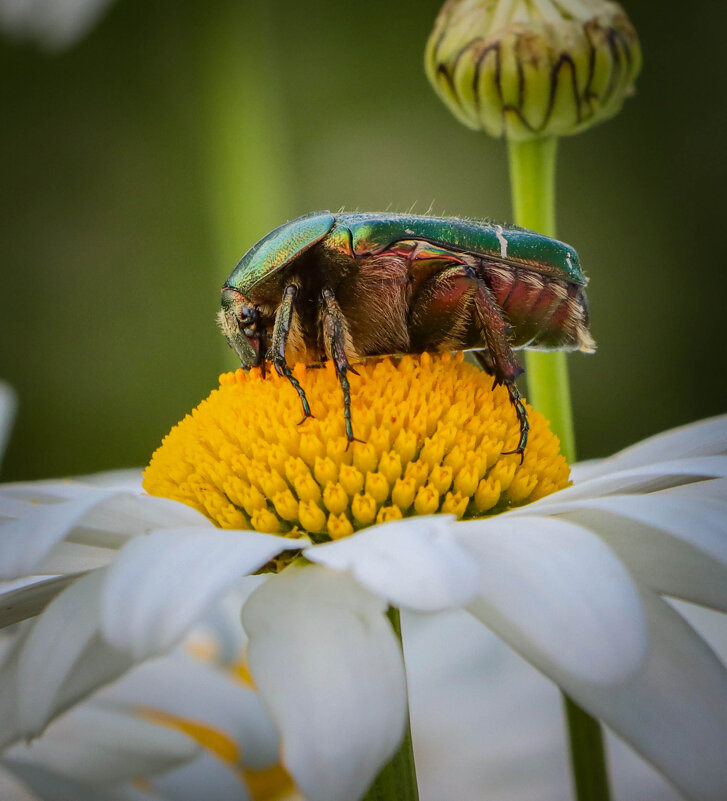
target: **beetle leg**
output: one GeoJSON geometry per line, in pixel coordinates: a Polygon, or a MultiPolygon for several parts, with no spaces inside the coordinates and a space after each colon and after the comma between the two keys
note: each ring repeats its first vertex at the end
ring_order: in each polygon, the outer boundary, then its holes
{"type": "Polygon", "coordinates": [[[498,383],[504,384],[508,391],[511,403],[515,409],[520,427],[520,437],[517,447],[513,450],[502,453],[509,454],[519,454],[522,462],[528,437],[529,427],[527,412],[515,383],[516,379],[523,371],[513,352],[507,338],[507,327],[500,310],[483,281],[475,276],[477,287],[474,301],[479,323],[488,347],[489,356],[494,368],[494,385],[498,383]]]}
{"type": "Polygon", "coordinates": [[[346,321],[333,292],[330,288],[325,287],[321,292],[324,305],[324,312],[323,325],[326,348],[334,364],[338,378],[342,388],[344,401],[344,414],[346,434],[349,444],[353,441],[361,441],[354,438],[351,419],[351,407],[350,386],[347,375],[348,371],[356,373],[349,363],[346,352],[347,336],[347,328],[346,321]]]}
{"type": "Polygon", "coordinates": [[[508,341],[508,329],[500,309],[483,280],[479,277],[472,266],[464,264],[446,268],[431,278],[422,289],[424,294],[423,307],[416,309],[421,328],[426,329],[430,320],[438,322],[440,340],[432,343],[442,345],[448,342],[455,348],[464,344],[461,338],[465,331],[456,329],[464,320],[471,319],[471,314],[462,314],[463,310],[474,308],[477,326],[487,348],[487,356],[484,362],[477,356],[484,368],[494,376],[493,389],[498,383],[506,386],[520,423],[520,439],[517,447],[512,453],[520,454],[522,460],[529,429],[526,411],[514,382],[523,371],[508,341]],[[450,331],[446,332],[443,325],[444,320],[453,320],[450,331]]]}
{"type": "MultiPolygon", "coordinates": [[[[508,391],[511,403],[515,408],[520,426],[520,439],[517,447],[515,450],[503,452],[503,455],[516,454],[520,454],[522,462],[525,447],[527,443],[529,428],[530,428],[527,413],[517,386],[512,382],[504,381],[505,385],[508,391]]],[[[489,351],[473,351],[474,356],[484,371],[490,374],[494,374],[494,365],[489,351]]],[[[493,390],[500,382],[496,375],[493,382],[493,390]]]]}
{"type": "Polygon", "coordinates": [[[310,409],[305,392],[287,364],[285,353],[288,336],[291,325],[295,299],[298,291],[297,285],[292,284],[285,287],[281,303],[275,319],[272,343],[272,361],[278,375],[287,378],[297,392],[302,404],[304,416],[300,423],[313,416],[310,409]]]}
{"type": "Polygon", "coordinates": [[[520,463],[522,464],[524,457],[524,452],[528,438],[529,428],[530,428],[526,409],[519,391],[516,385],[512,382],[504,382],[508,391],[511,403],[515,408],[520,427],[520,438],[517,446],[514,450],[508,451],[502,451],[503,455],[516,454],[520,454],[520,463]]]}

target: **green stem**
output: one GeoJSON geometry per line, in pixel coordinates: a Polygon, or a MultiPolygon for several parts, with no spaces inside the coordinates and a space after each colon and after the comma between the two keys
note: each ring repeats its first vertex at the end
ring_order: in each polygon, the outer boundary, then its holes
{"type": "Polygon", "coordinates": [[[578,801],[609,801],[610,797],[606,759],[601,728],[598,722],[584,711],[567,696],[563,693],[564,708],[569,734],[571,754],[571,762],[574,784],[578,801]]]}
{"type": "MultiPolygon", "coordinates": [[[[525,142],[512,142],[508,144],[514,216],[516,223],[549,236],[555,236],[555,174],[557,138],[544,138],[525,142]]],[[[575,439],[566,358],[563,352],[549,353],[528,352],[525,357],[529,399],[535,407],[549,419],[553,430],[560,438],[563,452],[570,463],[576,458],[575,439]]],[[[563,694],[565,714],[568,726],[572,770],[577,801],[609,801],[610,796],[604,747],[600,724],[563,694]]]]}
{"type": "MultiPolygon", "coordinates": [[[[362,801],[418,801],[419,798],[412,745],[411,730],[408,718],[407,719],[406,732],[400,748],[387,764],[383,768],[362,801]]],[[[390,607],[387,614],[394,630],[401,643],[401,635],[400,618],[398,609],[390,607]]]]}

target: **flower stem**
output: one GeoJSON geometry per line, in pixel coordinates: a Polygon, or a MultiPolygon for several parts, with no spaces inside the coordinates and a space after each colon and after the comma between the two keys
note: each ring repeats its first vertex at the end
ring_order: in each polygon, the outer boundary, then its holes
{"type": "MultiPolygon", "coordinates": [[[[508,143],[514,217],[517,224],[549,236],[555,236],[555,174],[557,137],[508,143]]],[[[560,438],[563,451],[569,462],[575,461],[576,451],[566,358],[564,352],[540,353],[531,351],[526,354],[526,368],[529,398],[533,405],[550,420],[552,429],[560,438]]],[[[600,724],[563,694],[570,743],[571,761],[576,797],[580,801],[609,801],[610,796],[605,755],[600,724]]]]}
{"type": "MultiPolygon", "coordinates": [[[[383,768],[362,801],[418,801],[419,798],[412,745],[411,730],[408,717],[404,739],[398,751],[383,768]]],[[[401,643],[401,631],[399,610],[390,606],[387,615],[396,634],[401,643]]]]}
{"type": "Polygon", "coordinates": [[[568,697],[563,693],[564,709],[569,731],[573,777],[578,801],[609,801],[610,796],[606,761],[601,728],[599,724],[568,697]]]}

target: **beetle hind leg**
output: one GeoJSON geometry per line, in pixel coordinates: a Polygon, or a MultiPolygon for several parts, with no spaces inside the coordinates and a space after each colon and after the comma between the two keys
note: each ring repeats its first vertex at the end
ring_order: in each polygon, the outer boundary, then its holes
{"type": "Polygon", "coordinates": [[[349,444],[354,441],[361,442],[353,434],[351,415],[351,407],[350,386],[347,374],[351,372],[357,375],[355,369],[350,365],[346,351],[348,333],[346,321],[334,294],[332,290],[326,287],[321,293],[324,306],[323,313],[323,326],[324,338],[328,354],[333,361],[343,394],[344,404],[344,416],[346,436],[349,444]]]}
{"type": "Polygon", "coordinates": [[[523,402],[522,397],[513,379],[500,378],[491,355],[489,351],[473,351],[473,355],[484,371],[494,376],[492,389],[501,384],[507,388],[511,404],[515,410],[520,428],[520,437],[516,448],[509,451],[502,451],[503,455],[519,454],[521,458],[521,464],[524,457],[524,451],[527,443],[530,426],[526,409],[523,402]]]}
{"type": "Polygon", "coordinates": [[[286,346],[291,326],[295,300],[298,290],[297,285],[291,284],[286,287],[283,293],[282,301],[277,313],[274,325],[272,347],[272,361],[278,375],[287,379],[296,391],[301,401],[304,416],[300,423],[313,416],[304,390],[288,366],[285,355],[286,346]]]}
{"type": "Polygon", "coordinates": [[[521,465],[524,458],[524,451],[527,443],[529,430],[530,427],[527,412],[518,389],[514,383],[506,382],[506,387],[508,391],[511,403],[514,407],[517,415],[520,427],[520,438],[517,446],[514,450],[508,451],[503,451],[503,455],[516,454],[520,455],[521,465]]]}
{"type": "Polygon", "coordinates": [[[520,438],[517,448],[511,453],[519,453],[522,460],[527,441],[529,428],[526,411],[514,382],[523,370],[515,356],[508,340],[509,330],[501,310],[486,284],[470,263],[446,267],[430,279],[416,310],[419,327],[425,330],[424,336],[425,340],[435,336],[435,342],[430,343],[443,347],[461,348],[466,345],[464,340],[465,330],[461,328],[462,322],[474,320],[482,343],[487,351],[477,353],[478,360],[485,370],[494,376],[493,389],[498,383],[506,386],[520,423],[520,438]],[[437,325],[430,325],[433,319],[437,325]]]}

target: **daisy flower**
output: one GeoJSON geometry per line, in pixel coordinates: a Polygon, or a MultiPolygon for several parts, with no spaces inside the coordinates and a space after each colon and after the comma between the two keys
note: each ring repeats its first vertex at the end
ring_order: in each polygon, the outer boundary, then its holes
{"type": "Polygon", "coordinates": [[[0,492],[0,562],[5,580],[35,581],[0,595],[0,621],[13,622],[37,614],[0,666],[0,743],[37,735],[56,714],[140,662],[167,652],[241,576],[263,570],[272,573],[242,606],[250,672],[285,745],[285,764],[306,798],[358,799],[399,744],[407,721],[406,675],[400,645],[385,614],[389,605],[427,614],[463,607],[628,742],[691,799],[720,799],[727,793],[727,671],[706,643],[661,596],[667,594],[725,611],[727,420],[721,417],[649,440],[600,463],[576,468],[572,487],[556,440],[542,417],[530,409],[531,438],[523,460],[503,454],[519,431],[505,391],[461,359],[425,356],[367,361],[352,384],[357,432],[366,443],[347,448],[333,370],[297,368],[317,417],[298,427],[297,397],[274,377],[263,380],[257,371],[224,375],[219,389],[170,432],[145,473],[144,489],[58,482],[6,485],[0,492]]]}

